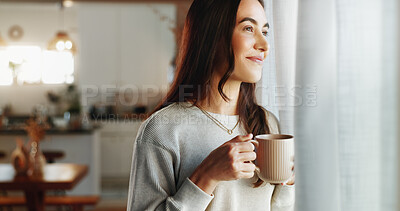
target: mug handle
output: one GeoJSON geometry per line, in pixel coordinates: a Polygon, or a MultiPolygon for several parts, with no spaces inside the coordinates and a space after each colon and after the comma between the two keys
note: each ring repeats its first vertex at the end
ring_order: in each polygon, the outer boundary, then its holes
{"type": "Polygon", "coordinates": [[[255,140],[251,139],[247,141],[250,142],[255,146],[255,149],[257,149],[259,145],[259,142],[255,140]]]}
{"type": "Polygon", "coordinates": [[[261,172],[259,167],[257,165],[255,168],[255,173],[256,171],[257,175],[260,175],[261,172]]]}

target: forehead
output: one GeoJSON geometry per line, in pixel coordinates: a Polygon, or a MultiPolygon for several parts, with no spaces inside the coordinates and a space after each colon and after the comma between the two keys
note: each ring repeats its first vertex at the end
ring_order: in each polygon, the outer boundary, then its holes
{"type": "Polygon", "coordinates": [[[264,9],[261,4],[258,0],[241,0],[241,1],[238,8],[237,15],[237,22],[246,17],[250,17],[254,19],[260,24],[264,25],[267,21],[264,9]]]}

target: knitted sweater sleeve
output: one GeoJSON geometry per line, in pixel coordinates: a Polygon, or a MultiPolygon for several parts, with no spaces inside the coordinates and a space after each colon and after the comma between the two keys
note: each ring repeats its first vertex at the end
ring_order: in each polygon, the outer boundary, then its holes
{"type": "MultiPolygon", "coordinates": [[[[127,209],[128,211],[157,210],[169,210],[173,211],[180,210],[205,210],[213,198],[199,188],[188,178],[177,188],[177,178],[175,178],[175,171],[178,171],[179,165],[176,165],[177,159],[177,153],[170,148],[160,144],[160,138],[170,138],[167,134],[160,135],[158,128],[144,123],[140,129],[134,147],[134,151],[131,171],[127,209]]],[[[166,131],[160,130],[164,133],[166,131]]]]}
{"type": "MultiPolygon", "coordinates": [[[[294,209],[295,197],[295,185],[276,185],[271,199],[271,211],[293,211],[294,209]]],[[[271,112],[267,111],[266,116],[267,116],[269,125],[270,125],[271,133],[277,134],[281,133],[278,119],[271,113],[271,112]]]]}

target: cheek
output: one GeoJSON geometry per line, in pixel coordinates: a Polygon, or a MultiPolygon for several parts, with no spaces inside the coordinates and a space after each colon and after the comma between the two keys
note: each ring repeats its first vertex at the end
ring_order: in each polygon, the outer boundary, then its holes
{"type": "Polygon", "coordinates": [[[240,56],[246,56],[246,54],[248,54],[251,49],[252,44],[250,39],[243,35],[237,35],[232,37],[232,47],[235,54],[235,55],[240,56]]]}

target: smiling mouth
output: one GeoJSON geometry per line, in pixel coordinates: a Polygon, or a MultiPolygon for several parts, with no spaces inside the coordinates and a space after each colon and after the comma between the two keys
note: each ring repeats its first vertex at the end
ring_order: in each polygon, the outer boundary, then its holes
{"type": "Polygon", "coordinates": [[[263,63],[263,60],[260,59],[256,57],[245,57],[248,59],[260,65],[264,64],[263,63]]]}

